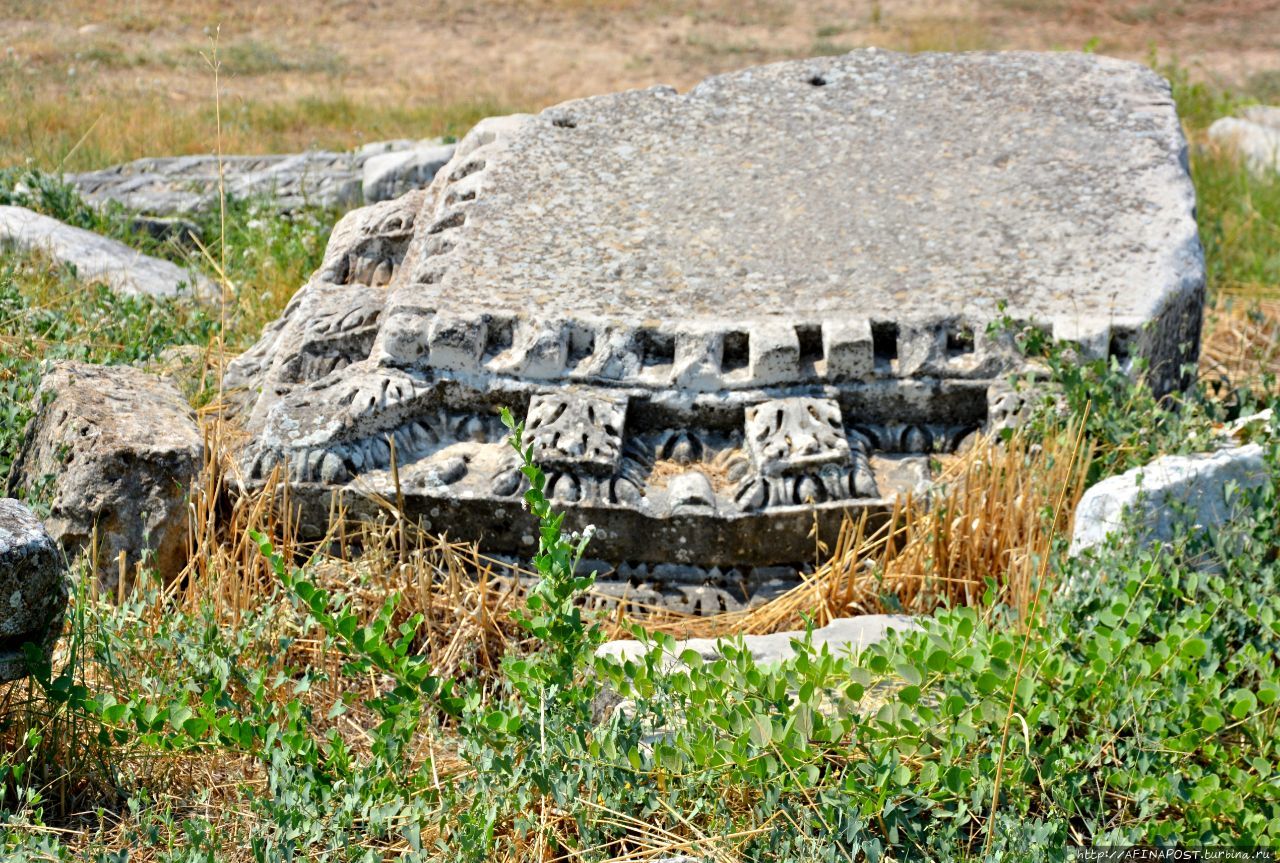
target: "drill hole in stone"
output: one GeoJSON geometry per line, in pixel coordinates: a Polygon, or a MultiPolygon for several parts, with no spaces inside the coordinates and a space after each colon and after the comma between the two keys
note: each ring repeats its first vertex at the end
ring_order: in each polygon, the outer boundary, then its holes
{"type": "Polygon", "coordinates": [[[443,217],[428,229],[428,234],[433,235],[454,228],[462,226],[466,220],[466,213],[462,211],[456,211],[443,217]]]}
{"type": "Polygon", "coordinates": [[[552,125],[557,128],[570,129],[576,128],[576,122],[572,117],[565,115],[557,115],[552,120],[552,125]]]}
{"type": "Polygon", "coordinates": [[[475,199],[476,193],[475,189],[469,189],[457,190],[455,189],[450,191],[446,197],[446,206],[452,206],[459,203],[468,202],[475,199]]]}
{"type": "Polygon", "coordinates": [[[485,160],[481,159],[474,159],[460,166],[450,174],[449,179],[452,182],[457,182],[478,171],[483,170],[486,166],[485,160]]]}
{"type": "Polygon", "coordinates": [[[808,82],[811,86],[818,87],[826,86],[827,81],[823,76],[816,74],[808,78],[808,82]]]}
{"type": "Polygon", "coordinates": [[[961,327],[949,329],[947,333],[947,353],[949,357],[956,357],[968,354],[972,354],[975,350],[975,336],[972,327],[962,326],[961,327]]]}
{"type": "Polygon", "coordinates": [[[799,366],[801,375],[806,377],[819,376],[824,373],[826,365],[822,339],[821,325],[800,325],[795,327],[799,348],[799,366]]]}
{"type": "Polygon", "coordinates": [[[726,376],[745,373],[749,365],[750,342],[748,333],[735,331],[724,334],[721,365],[722,374],[726,376]]]}

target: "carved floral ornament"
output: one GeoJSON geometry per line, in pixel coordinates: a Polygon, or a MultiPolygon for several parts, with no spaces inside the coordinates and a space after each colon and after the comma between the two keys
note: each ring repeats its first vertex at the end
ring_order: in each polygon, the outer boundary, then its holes
{"type": "MultiPolygon", "coordinates": [[[[632,504],[646,495],[650,486],[662,482],[674,509],[686,506],[718,507],[718,496],[712,477],[721,478],[726,505],[739,511],[757,511],[769,507],[878,497],[879,493],[869,463],[865,437],[845,430],[838,405],[833,400],[797,397],[765,401],[747,409],[743,435],[724,437],[683,429],[626,436],[627,399],[578,391],[537,395],[531,401],[527,421],[527,438],[535,447],[535,456],[547,471],[549,492],[557,499],[607,505],[632,504]]],[[[495,476],[491,491],[502,496],[514,496],[523,485],[514,463],[510,463],[495,476]]]]}
{"type": "Polygon", "coordinates": [[[886,511],[894,497],[929,482],[929,453],[951,451],[974,430],[1017,420],[1020,405],[1001,384],[1026,365],[1000,320],[1044,327],[1088,356],[1145,357],[1162,392],[1195,351],[1204,281],[1182,134],[1163,82],[1142,67],[1096,57],[1059,55],[906,55],[865,51],[720,75],[684,94],[659,88],[582,100],[547,112],[481,121],[426,190],[350,213],[335,228],[322,267],[226,378],[243,396],[250,482],[287,462],[322,536],[332,493],[367,501],[388,494],[393,444],[409,514],[494,551],[526,553],[532,535],[517,503],[522,483],[495,417],[498,406],[526,410],[528,438],[568,519],[600,524],[599,554],[618,560],[724,565],[789,563],[808,558],[814,522],[836,530],[848,510],[886,511]],[[1070,147],[1070,173],[1043,153],[1070,147]],[[966,140],[962,151],[902,144],[966,140]],[[1081,105],[1106,119],[1080,123],[1081,105]]]}

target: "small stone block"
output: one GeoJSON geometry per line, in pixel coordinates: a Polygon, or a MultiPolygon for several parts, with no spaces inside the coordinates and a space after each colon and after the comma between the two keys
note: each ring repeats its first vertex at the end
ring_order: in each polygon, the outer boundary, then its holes
{"type": "Polygon", "coordinates": [[[1058,342],[1074,342],[1080,346],[1082,359],[1091,360],[1106,358],[1109,349],[1111,334],[1111,324],[1109,320],[1088,317],[1064,315],[1054,319],[1052,326],[1053,339],[1058,342]]]}
{"type": "Polygon", "coordinates": [[[524,321],[517,325],[513,346],[514,370],[517,374],[534,379],[550,379],[565,374],[568,357],[568,336],[563,327],[531,321],[524,321]]]}
{"type": "Polygon", "coordinates": [[[871,377],[874,369],[874,352],[870,321],[864,318],[831,319],[823,324],[823,345],[827,366],[826,376],[832,380],[863,380],[871,377]]]}
{"type": "Polygon", "coordinates": [[[946,358],[947,336],[945,324],[939,323],[900,324],[897,344],[898,360],[898,372],[900,376],[907,377],[930,373],[943,364],[946,358]]]}
{"type": "Polygon", "coordinates": [[[799,340],[794,328],[783,324],[767,324],[751,329],[749,360],[751,383],[763,385],[795,380],[799,375],[799,340]]]}
{"type": "Polygon", "coordinates": [[[676,386],[693,391],[711,391],[717,389],[721,384],[720,364],[718,355],[722,345],[722,335],[710,333],[681,333],[676,338],[673,378],[676,386]]]}
{"type": "Polygon", "coordinates": [[[459,371],[470,371],[478,369],[480,357],[484,349],[487,332],[487,325],[484,319],[442,315],[437,315],[431,323],[428,340],[431,364],[438,368],[459,371]]]}

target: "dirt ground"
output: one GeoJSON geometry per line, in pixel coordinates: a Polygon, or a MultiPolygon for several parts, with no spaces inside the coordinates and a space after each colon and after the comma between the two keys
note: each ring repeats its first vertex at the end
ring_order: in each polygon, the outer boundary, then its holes
{"type": "MultiPolygon", "coordinates": [[[[25,126],[0,122],[0,162],[19,162],[23,149],[41,151],[56,135],[76,144],[74,162],[126,155],[149,141],[143,129],[109,129],[117,112],[132,127],[167,121],[212,103],[211,47],[216,32],[223,98],[229,111],[250,103],[258,109],[231,140],[245,150],[285,144],[344,146],[360,136],[350,115],[394,111],[396,119],[371,124],[380,132],[435,134],[492,110],[534,109],[573,97],[662,83],[686,89],[706,75],[772,60],[841,52],[868,45],[901,50],[1084,49],[1135,59],[1177,60],[1193,77],[1231,86],[1280,86],[1280,0],[816,0],[800,4],[765,0],[524,0],[262,0],[1,0],[0,5],[0,82],[12,101],[30,103],[25,126]],[[284,104],[296,107],[265,115],[260,107],[284,104]]],[[[208,149],[208,136],[162,132],[152,139],[186,151],[208,149]]]]}

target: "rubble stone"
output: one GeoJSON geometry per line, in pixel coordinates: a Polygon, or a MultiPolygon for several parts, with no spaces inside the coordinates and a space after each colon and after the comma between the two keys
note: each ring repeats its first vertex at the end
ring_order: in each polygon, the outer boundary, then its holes
{"type": "Polygon", "coordinates": [[[63,618],[68,598],[68,589],[65,560],[60,550],[33,513],[17,499],[0,498],[0,683],[26,677],[29,671],[23,645],[29,643],[42,647],[47,654],[51,653],[61,632],[63,618]]]}
{"type": "MultiPolygon", "coordinates": [[[[232,198],[270,201],[281,213],[309,206],[346,209],[364,203],[373,203],[429,182],[452,148],[435,141],[396,140],[365,145],[352,152],[309,151],[297,154],[250,156],[232,155],[221,158],[225,194],[232,198]]],[[[219,159],[213,155],[145,158],[101,170],[70,175],[68,179],[91,204],[117,202],[129,210],[159,216],[187,215],[217,208],[219,197],[218,177],[219,159]]]]}
{"type": "Polygon", "coordinates": [[[204,442],[187,402],[172,383],[128,366],[102,366],[66,361],[54,363],[42,378],[37,397],[38,407],[10,476],[10,493],[24,489],[30,494],[51,496],[51,513],[45,525],[69,556],[88,548],[96,549],[100,585],[113,590],[118,581],[119,555],[124,552],[128,573],[146,556],[152,568],[166,580],[175,577],[186,563],[188,520],[186,506],[188,489],[203,465],[204,442]]]}
{"type": "Polygon", "coordinates": [[[171,262],[148,256],[124,244],[87,230],[72,226],[22,207],[0,205],[0,242],[12,244],[26,251],[42,252],[60,262],[74,267],[78,278],[84,281],[101,281],[120,294],[159,297],[189,296],[210,297],[217,292],[208,278],[194,271],[185,269],[171,262]]]}
{"type": "MultiPolygon", "coordinates": [[[[919,627],[912,617],[904,615],[872,614],[834,620],[825,626],[812,630],[812,645],[816,650],[826,646],[834,655],[849,650],[856,652],[882,640],[895,631],[911,631],[919,627]]],[[[806,633],[802,631],[788,631],[764,635],[749,635],[741,637],[741,643],[758,665],[784,662],[795,655],[793,642],[804,640],[806,633]]],[[[670,652],[670,658],[673,663],[687,650],[694,650],[703,660],[712,661],[721,657],[723,643],[733,643],[733,639],[709,638],[678,640],[670,652]]],[[[597,655],[613,657],[619,660],[638,660],[649,650],[638,640],[618,640],[605,643],[597,649],[597,655]]]]}
{"type": "Polygon", "coordinates": [[[1086,491],[1076,508],[1070,553],[1076,555],[1105,542],[1110,536],[1121,532],[1144,545],[1171,541],[1177,524],[1186,524],[1204,530],[1216,530],[1229,523],[1247,502],[1241,494],[1271,481],[1262,445],[1253,443],[1190,456],[1173,455],[1163,456],[1146,465],[1100,481],[1086,491]]]}
{"type": "Polygon", "coordinates": [[[1208,130],[1210,140],[1236,153],[1253,172],[1263,175],[1268,175],[1280,170],[1280,106],[1251,106],[1243,110],[1240,117],[1229,117],[1216,120],[1208,130]]]}

